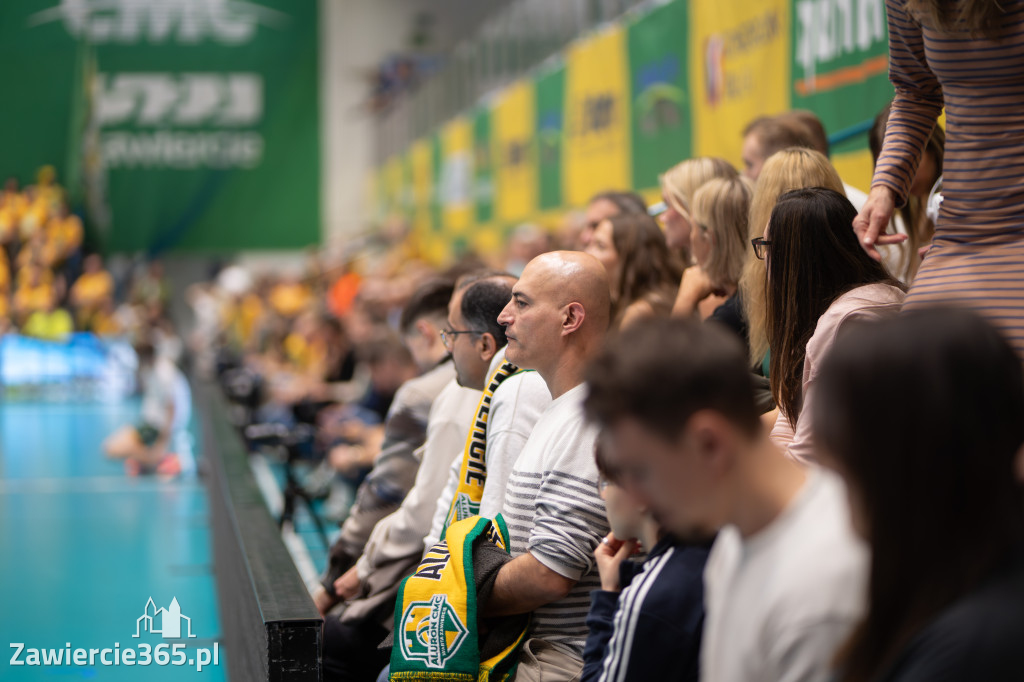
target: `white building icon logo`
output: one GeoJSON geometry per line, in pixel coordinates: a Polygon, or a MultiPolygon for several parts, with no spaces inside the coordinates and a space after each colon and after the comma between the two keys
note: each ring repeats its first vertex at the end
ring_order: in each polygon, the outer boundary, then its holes
{"type": "Polygon", "coordinates": [[[191,632],[191,619],[181,613],[180,606],[175,596],[169,607],[157,609],[151,596],[145,605],[144,614],[137,619],[137,628],[133,638],[139,638],[142,631],[146,631],[152,634],[161,634],[164,639],[174,639],[181,638],[181,620],[187,621],[187,638],[193,638],[197,637],[191,632]],[[159,617],[159,629],[155,626],[159,617]]]}

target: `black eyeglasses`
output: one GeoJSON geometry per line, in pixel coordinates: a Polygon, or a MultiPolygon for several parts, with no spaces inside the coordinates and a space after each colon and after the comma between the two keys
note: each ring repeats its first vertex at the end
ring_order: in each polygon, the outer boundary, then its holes
{"type": "Polygon", "coordinates": [[[767,253],[767,247],[771,245],[771,242],[762,238],[753,238],[751,242],[754,252],[756,258],[760,260],[764,260],[767,253]]]}
{"type": "Polygon", "coordinates": [[[478,330],[450,330],[442,329],[440,332],[440,336],[445,347],[450,349],[456,337],[461,334],[480,334],[485,332],[478,330]]]}

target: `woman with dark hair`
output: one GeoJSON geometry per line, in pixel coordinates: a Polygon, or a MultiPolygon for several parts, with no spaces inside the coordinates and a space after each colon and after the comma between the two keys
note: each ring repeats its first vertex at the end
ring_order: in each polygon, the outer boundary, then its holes
{"type": "Polygon", "coordinates": [[[602,220],[619,215],[647,215],[647,205],[641,196],[633,192],[627,191],[609,191],[601,192],[591,197],[586,207],[584,215],[584,223],[578,238],[579,247],[583,249],[588,246],[598,225],[602,220]]]}
{"type": "Polygon", "coordinates": [[[936,309],[910,312],[885,322],[853,329],[836,343],[820,374],[814,432],[824,463],[845,477],[854,526],[872,548],[867,615],[839,654],[840,682],[931,682],[1024,680],[1024,492],[1012,472],[1024,442],[1024,382],[1019,358],[995,329],[968,311],[936,309]],[[899,394],[901,410],[879,409],[879,399],[899,394]]]}
{"type": "Polygon", "coordinates": [[[782,195],[773,209],[763,238],[753,240],[755,255],[766,260],[766,330],[770,350],[770,389],[780,411],[771,438],[798,460],[812,459],[814,455],[809,418],[813,407],[813,389],[819,366],[843,326],[854,319],[877,319],[896,314],[900,310],[904,296],[902,285],[862,249],[849,226],[857,211],[846,197],[833,190],[816,187],[791,191],[782,195]]]}
{"type": "Polygon", "coordinates": [[[644,214],[629,214],[611,217],[600,222],[594,232],[593,238],[585,250],[604,264],[609,276],[611,293],[613,328],[621,328],[640,318],[654,316],[667,316],[671,311],[682,272],[682,267],[677,258],[668,248],[665,237],[654,219],[644,214]]]}

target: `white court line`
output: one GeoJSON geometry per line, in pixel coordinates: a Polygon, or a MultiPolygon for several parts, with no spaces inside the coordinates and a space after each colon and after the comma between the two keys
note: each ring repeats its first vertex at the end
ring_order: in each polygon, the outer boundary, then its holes
{"type": "MultiPolygon", "coordinates": [[[[320,587],[319,576],[305,542],[298,535],[291,524],[286,524],[281,532],[282,539],[291,556],[296,567],[311,596],[320,587]]],[[[264,455],[257,453],[250,455],[250,467],[270,513],[275,520],[280,518],[283,508],[283,495],[264,455]]]]}

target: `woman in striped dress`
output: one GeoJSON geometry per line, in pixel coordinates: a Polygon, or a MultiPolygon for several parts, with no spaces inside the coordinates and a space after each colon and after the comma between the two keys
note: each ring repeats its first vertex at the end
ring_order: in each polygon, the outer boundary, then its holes
{"type": "Polygon", "coordinates": [[[946,109],[946,140],[943,201],[931,247],[906,298],[907,308],[941,303],[962,303],[985,315],[1002,330],[1019,355],[1024,358],[1024,0],[886,0],[890,43],[890,79],[897,90],[868,201],[853,223],[867,252],[878,259],[877,245],[903,241],[904,235],[883,235],[896,205],[905,203],[922,151],[944,105],[946,109]]]}

